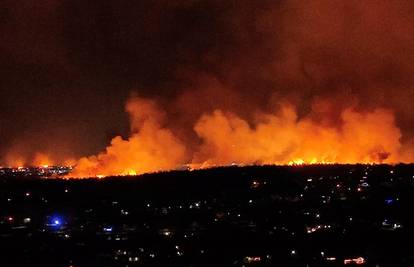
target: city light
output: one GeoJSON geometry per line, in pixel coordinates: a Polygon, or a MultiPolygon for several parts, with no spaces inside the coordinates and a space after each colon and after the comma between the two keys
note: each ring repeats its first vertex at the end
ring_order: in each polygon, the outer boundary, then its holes
{"type": "Polygon", "coordinates": [[[365,259],[363,257],[359,257],[357,258],[349,259],[345,259],[344,262],[345,265],[356,264],[356,265],[360,265],[365,264],[365,259]]]}
{"type": "Polygon", "coordinates": [[[105,232],[112,232],[113,228],[111,227],[104,227],[103,230],[105,232]]]}

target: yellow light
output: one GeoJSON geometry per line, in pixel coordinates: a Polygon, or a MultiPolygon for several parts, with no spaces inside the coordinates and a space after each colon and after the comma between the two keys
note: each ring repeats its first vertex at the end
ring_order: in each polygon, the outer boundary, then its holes
{"type": "Polygon", "coordinates": [[[124,176],[132,176],[137,175],[137,172],[133,169],[127,169],[123,171],[121,175],[124,176]]]}
{"type": "Polygon", "coordinates": [[[291,161],[287,164],[290,165],[301,165],[305,164],[305,161],[302,159],[295,159],[291,161]]]}

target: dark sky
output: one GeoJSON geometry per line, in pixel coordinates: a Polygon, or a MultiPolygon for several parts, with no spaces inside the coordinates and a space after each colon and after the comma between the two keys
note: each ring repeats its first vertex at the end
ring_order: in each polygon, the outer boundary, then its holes
{"type": "Polygon", "coordinates": [[[132,92],[155,99],[167,110],[170,124],[179,125],[191,124],[202,113],[218,107],[235,112],[248,119],[253,110],[272,110],[279,101],[290,101],[298,105],[301,113],[305,114],[325,98],[332,106],[318,113],[322,119],[334,117],[338,108],[353,104],[361,109],[384,107],[394,110],[405,140],[410,140],[413,132],[414,114],[411,106],[414,101],[414,3],[410,1],[231,1],[214,0],[208,1],[184,0],[173,1],[79,0],[2,0],[0,4],[0,155],[4,162],[8,152],[25,154],[29,158],[36,151],[48,152],[57,160],[96,153],[116,134],[127,135],[129,130],[128,118],[124,111],[125,102],[132,92]]]}

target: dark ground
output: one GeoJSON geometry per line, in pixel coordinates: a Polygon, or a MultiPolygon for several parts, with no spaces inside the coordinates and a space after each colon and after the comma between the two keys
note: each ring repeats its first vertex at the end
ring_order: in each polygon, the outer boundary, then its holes
{"type": "Polygon", "coordinates": [[[196,171],[179,171],[131,177],[112,177],[100,180],[68,180],[0,177],[0,266],[40,266],[44,267],[63,266],[198,266],[345,266],[345,259],[355,259],[362,257],[365,262],[359,266],[414,266],[414,247],[412,243],[414,235],[414,165],[321,165],[285,167],[270,166],[230,167],[196,171]]]}

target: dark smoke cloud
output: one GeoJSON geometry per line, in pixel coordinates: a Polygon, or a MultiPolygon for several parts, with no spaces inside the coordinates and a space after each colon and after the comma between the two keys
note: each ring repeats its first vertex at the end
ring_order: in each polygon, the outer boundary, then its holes
{"type": "Polygon", "coordinates": [[[350,107],[359,110],[372,110],[376,108],[388,108],[395,112],[398,126],[402,129],[402,142],[409,143],[413,134],[414,113],[411,108],[414,98],[413,64],[414,60],[414,4],[410,1],[208,1],[187,0],[175,1],[87,1],[75,0],[37,1],[33,0],[17,1],[6,0],[0,3],[0,126],[0,152],[5,160],[7,152],[14,151],[33,159],[37,151],[48,153],[58,160],[95,153],[103,148],[114,135],[128,136],[128,119],[123,107],[131,91],[156,100],[167,112],[166,127],[172,128],[179,137],[192,145],[200,142],[192,128],[201,115],[219,109],[234,113],[250,122],[260,113],[278,111],[281,102],[297,105],[299,117],[311,117],[328,125],[335,125],[344,109],[350,107]]]}

